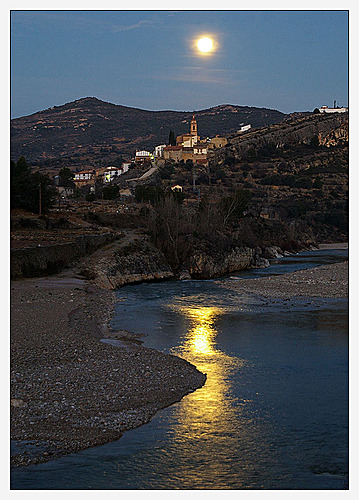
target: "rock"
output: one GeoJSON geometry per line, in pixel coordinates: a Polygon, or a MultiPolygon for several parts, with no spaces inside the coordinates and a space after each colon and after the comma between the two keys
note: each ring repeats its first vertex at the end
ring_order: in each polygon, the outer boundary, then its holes
{"type": "Polygon", "coordinates": [[[155,247],[146,236],[142,235],[131,240],[117,241],[107,246],[105,250],[100,250],[94,254],[86,261],[86,266],[81,272],[86,275],[91,274],[91,279],[97,286],[107,289],[115,289],[126,284],[146,281],[168,279],[174,276],[173,272],[166,260],[162,252],[155,247]]]}
{"type": "Polygon", "coordinates": [[[264,249],[263,256],[267,259],[276,259],[281,258],[283,257],[283,253],[281,249],[279,247],[275,246],[269,246],[271,247],[267,247],[264,249]]]}
{"type": "Polygon", "coordinates": [[[20,399],[11,399],[11,407],[16,408],[23,408],[28,406],[28,404],[24,401],[20,399]]]}
{"type": "Polygon", "coordinates": [[[243,160],[250,148],[259,149],[270,142],[282,147],[286,144],[309,144],[314,135],[318,135],[319,144],[323,146],[339,145],[342,142],[348,142],[349,127],[348,124],[348,113],[342,115],[334,114],[330,117],[326,116],[311,115],[301,122],[285,122],[280,125],[271,126],[261,133],[254,137],[250,134],[245,136],[238,134],[230,138],[225,148],[219,148],[213,152],[210,158],[210,164],[218,164],[225,163],[228,158],[231,157],[238,161],[243,160]]]}
{"type": "Polygon", "coordinates": [[[210,252],[205,248],[199,248],[194,251],[189,260],[189,272],[193,278],[208,279],[223,276],[223,275],[231,272],[250,268],[255,252],[254,248],[242,247],[237,247],[227,252],[223,252],[219,251],[215,252],[210,252]]]}
{"type": "Polygon", "coordinates": [[[252,261],[252,268],[266,268],[270,266],[270,263],[268,259],[261,257],[256,254],[253,260],[252,261]]]}
{"type": "Polygon", "coordinates": [[[180,280],[192,280],[190,272],[187,270],[181,270],[178,276],[179,281],[180,280]]]}

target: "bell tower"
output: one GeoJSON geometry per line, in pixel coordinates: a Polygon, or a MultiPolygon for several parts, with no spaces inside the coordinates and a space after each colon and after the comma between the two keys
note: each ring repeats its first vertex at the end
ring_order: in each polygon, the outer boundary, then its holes
{"type": "Polygon", "coordinates": [[[193,136],[197,136],[197,123],[194,115],[193,115],[190,126],[190,134],[193,136]]]}

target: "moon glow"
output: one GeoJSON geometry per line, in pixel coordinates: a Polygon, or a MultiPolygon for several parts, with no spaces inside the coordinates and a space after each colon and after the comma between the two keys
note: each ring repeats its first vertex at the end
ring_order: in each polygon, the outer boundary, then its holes
{"type": "Polygon", "coordinates": [[[213,42],[211,38],[207,37],[201,37],[197,42],[197,46],[198,50],[202,53],[208,53],[213,50],[213,42]]]}

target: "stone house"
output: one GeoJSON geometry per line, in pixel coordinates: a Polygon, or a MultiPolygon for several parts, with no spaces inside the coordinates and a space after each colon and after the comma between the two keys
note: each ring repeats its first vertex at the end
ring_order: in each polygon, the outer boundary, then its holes
{"type": "Polygon", "coordinates": [[[183,159],[182,158],[182,146],[166,146],[163,150],[163,159],[166,160],[175,160],[173,161],[178,162],[183,159]]]}
{"type": "Polygon", "coordinates": [[[225,137],[221,137],[218,135],[217,134],[214,138],[210,139],[210,141],[208,144],[208,148],[211,149],[216,149],[222,147],[226,145],[228,141],[227,140],[225,137]]]}

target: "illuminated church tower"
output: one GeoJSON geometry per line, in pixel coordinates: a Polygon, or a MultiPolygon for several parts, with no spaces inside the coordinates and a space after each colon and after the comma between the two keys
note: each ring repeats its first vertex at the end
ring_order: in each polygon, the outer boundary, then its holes
{"type": "Polygon", "coordinates": [[[197,124],[194,114],[190,123],[190,133],[177,136],[176,140],[176,144],[177,146],[188,147],[192,148],[195,145],[200,141],[200,137],[198,135],[197,124]]]}
{"type": "Polygon", "coordinates": [[[197,136],[197,122],[194,115],[193,116],[191,121],[190,130],[190,134],[193,136],[197,136]]]}

